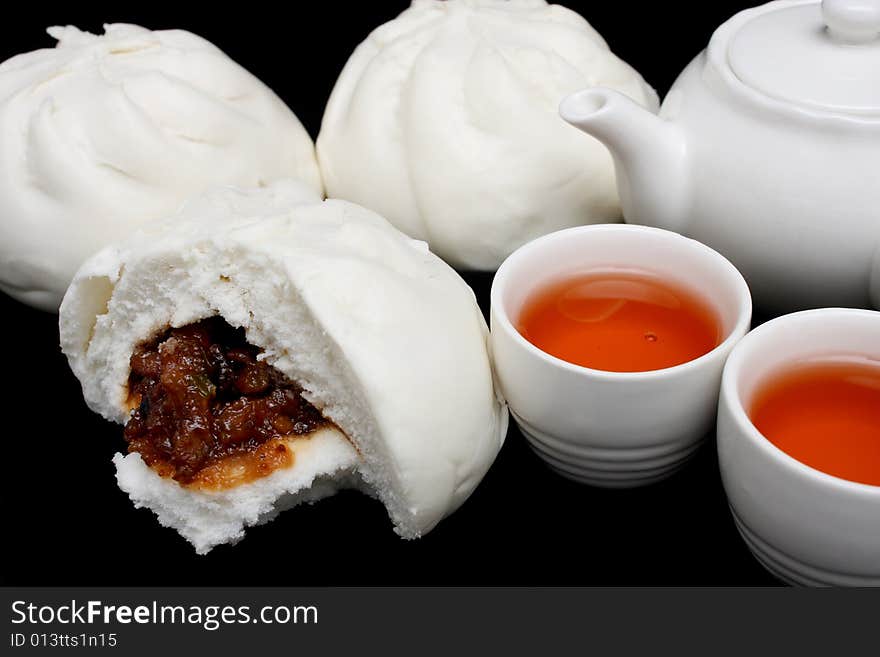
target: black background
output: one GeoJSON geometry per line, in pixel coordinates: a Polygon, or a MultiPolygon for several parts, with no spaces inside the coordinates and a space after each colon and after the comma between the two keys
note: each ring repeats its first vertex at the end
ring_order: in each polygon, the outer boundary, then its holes
{"type": "MultiPolygon", "coordinates": [[[[482,484],[460,510],[419,541],[403,541],[394,534],[381,504],[351,491],[286,513],[270,525],[251,529],[243,542],[199,558],[177,533],[160,527],[150,511],[135,509],[115,484],[111,455],[124,448],[120,428],[91,413],[83,403],[79,386],[58,349],[57,317],[30,309],[0,295],[4,345],[2,353],[2,536],[5,555],[0,583],[8,585],[210,585],[450,584],[762,585],[776,582],[752,559],[733,526],[719,479],[714,444],[706,444],[687,468],[666,482],[637,490],[611,491],[580,486],[554,475],[534,456],[513,424],[504,448],[482,484]]],[[[18,7],[20,14],[0,27],[0,58],[53,44],[43,30],[49,24],[73,24],[94,32],[105,22],[135,22],[151,28],[185,28],[210,39],[275,90],[316,137],[327,96],[350,52],[373,28],[405,9],[405,1],[348,2],[315,0],[311,2],[219,4],[112,3],[105,6],[76,2],[54,8],[42,2],[18,7]]],[[[565,3],[585,16],[601,32],[616,53],[637,68],[662,97],[683,67],[706,45],[715,27],[750,2],[571,2],[565,3]]],[[[491,275],[466,274],[485,312],[491,275]]]]}

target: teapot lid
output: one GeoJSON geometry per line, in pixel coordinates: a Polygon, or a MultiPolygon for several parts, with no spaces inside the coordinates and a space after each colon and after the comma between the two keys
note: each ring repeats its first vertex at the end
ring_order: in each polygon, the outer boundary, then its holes
{"type": "Polygon", "coordinates": [[[756,13],[735,33],[728,49],[728,63],[734,75],[744,83],[776,99],[821,110],[862,115],[880,114],[880,0],[822,0],[822,2],[775,2],[765,6],[766,11],[756,13]]]}

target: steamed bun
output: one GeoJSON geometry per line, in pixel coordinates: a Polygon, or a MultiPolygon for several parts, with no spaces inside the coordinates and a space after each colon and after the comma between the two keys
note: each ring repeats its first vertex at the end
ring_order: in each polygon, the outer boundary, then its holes
{"type": "Polygon", "coordinates": [[[520,245],[543,234],[575,225],[621,219],[611,156],[602,144],[560,120],[557,109],[562,97],[594,84],[616,89],[655,111],[658,97],[637,72],[614,55],[597,32],[577,13],[541,0],[414,0],[411,7],[374,31],[353,53],[338,79],[327,106],[316,148],[328,196],[354,201],[375,210],[411,236],[428,241],[432,250],[457,268],[491,270],[520,245]]]}
{"type": "Polygon", "coordinates": [[[312,141],[296,117],[270,89],[203,38],[182,30],[152,31],[130,24],[105,25],[105,35],[93,35],[70,26],[49,28],[57,47],[18,55],[0,64],[0,289],[21,301],[54,312],[74,272],[86,258],[106,244],[126,236],[137,226],[172,213],[188,198],[215,184],[259,186],[284,177],[300,178],[318,193],[322,189],[312,141]]]}
{"type": "Polygon", "coordinates": [[[117,480],[136,505],[151,508],[163,524],[176,528],[202,553],[217,544],[239,540],[247,526],[264,522],[295,503],[315,500],[346,486],[363,489],[383,501],[399,534],[410,539],[425,534],[466,500],[492,464],[507,431],[508,411],[495,389],[487,345],[487,327],[470,288],[448,265],[374,213],[344,200],[322,200],[301,185],[284,181],[260,190],[217,189],[193,201],[168,222],[151,225],[124,242],[109,246],[88,260],[76,275],[60,307],[60,342],[90,407],[111,421],[129,421],[128,382],[131,355],[137,346],[165,331],[218,315],[234,327],[243,327],[249,343],[262,349],[266,362],[302,387],[304,397],[339,428],[311,438],[297,454],[294,465],[250,483],[214,493],[187,488],[149,468],[137,452],[116,456],[117,480]]]}

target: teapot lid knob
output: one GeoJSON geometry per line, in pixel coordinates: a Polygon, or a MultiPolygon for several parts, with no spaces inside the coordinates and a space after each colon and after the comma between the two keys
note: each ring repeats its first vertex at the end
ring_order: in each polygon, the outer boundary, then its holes
{"type": "Polygon", "coordinates": [[[822,13],[824,22],[831,37],[844,43],[854,44],[870,42],[880,37],[880,0],[822,0],[822,13]]]}

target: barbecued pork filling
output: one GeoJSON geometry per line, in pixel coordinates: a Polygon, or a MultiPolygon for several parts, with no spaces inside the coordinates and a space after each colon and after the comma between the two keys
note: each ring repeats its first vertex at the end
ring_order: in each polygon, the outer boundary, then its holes
{"type": "Polygon", "coordinates": [[[137,348],[130,358],[129,396],[133,410],[124,430],[129,452],[137,452],[147,464],[164,477],[169,477],[188,487],[214,489],[228,488],[270,474],[277,469],[293,465],[295,452],[291,447],[294,440],[302,440],[317,430],[332,425],[319,411],[301,396],[302,389],[280,372],[258,358],[261,350],[246,341],[243,329],[235,329],[219,316],[182,327],[173,328],[137,348]]]}

